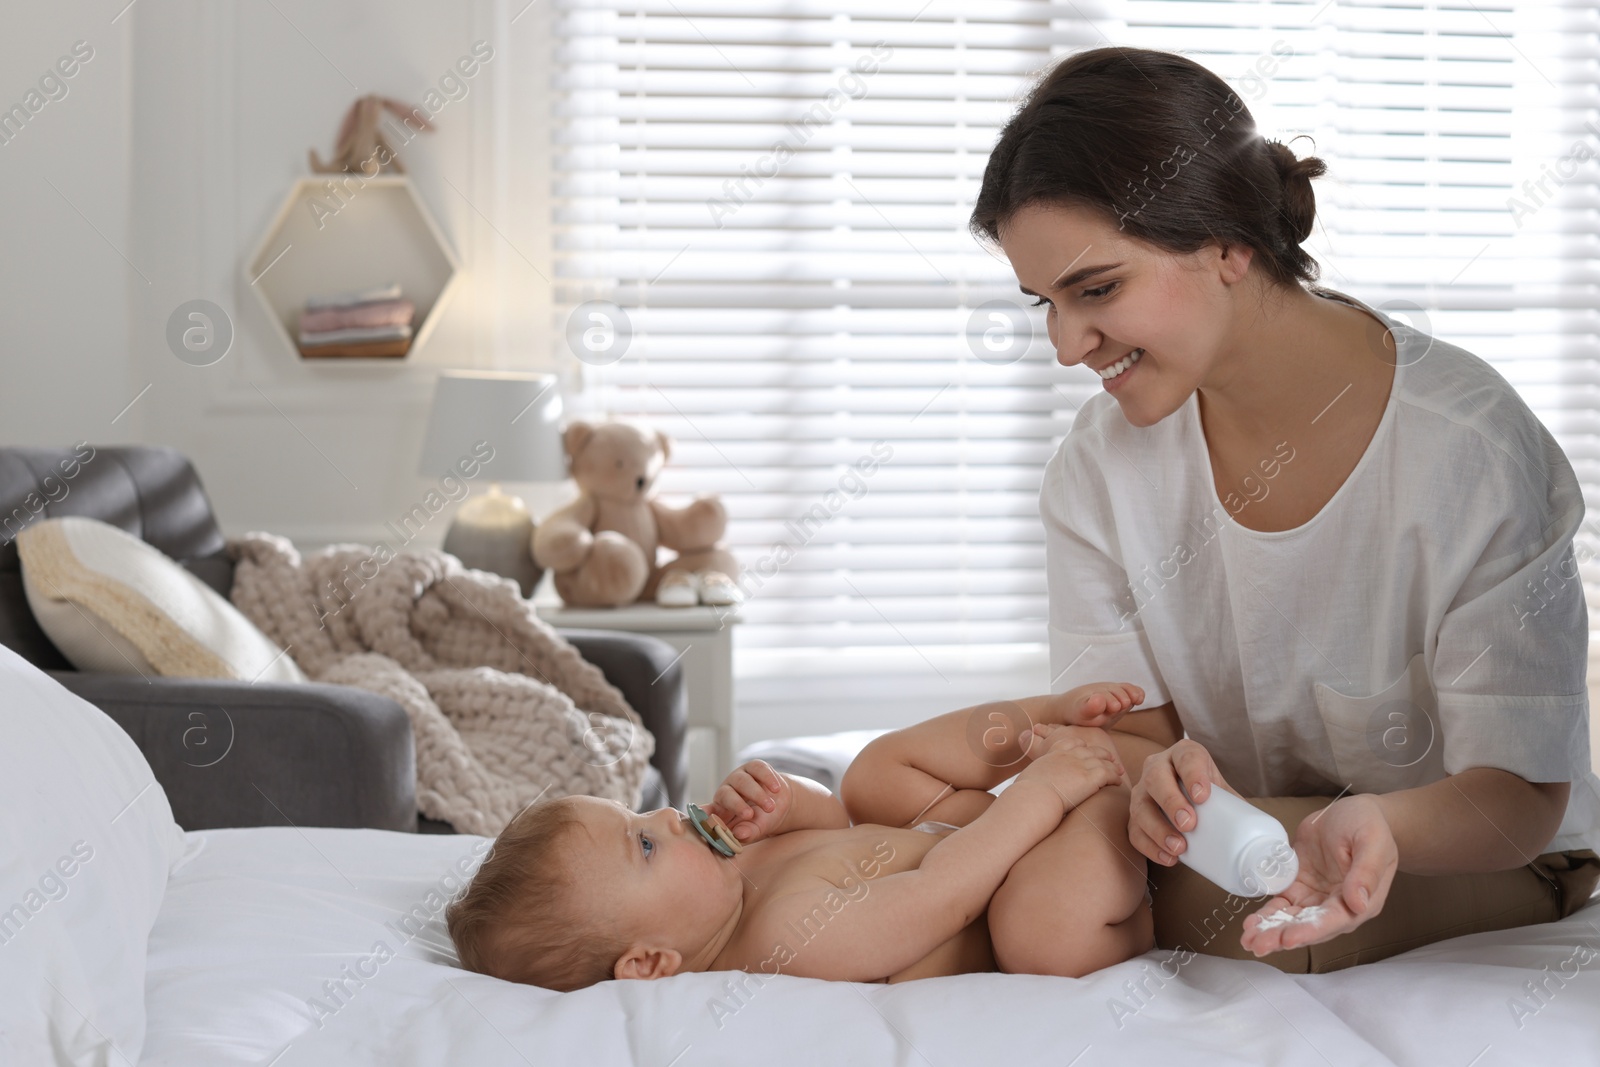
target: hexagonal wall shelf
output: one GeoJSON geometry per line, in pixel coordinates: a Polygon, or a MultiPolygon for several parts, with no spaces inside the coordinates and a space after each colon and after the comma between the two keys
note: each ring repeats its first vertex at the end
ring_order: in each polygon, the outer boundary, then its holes
{"type": "Polygon", "coordinates": [[[305,364],[397,364],[410,357],[426,342],[454,286],[460,264],[408,178],[400,175],[365,176],[341,174],[299,179],[255,251],[244,265],[245,282],[255,291],[290,352],[305,364]],[[412,343],[405,357],[351,358],[304,358],[296,342],[298,319],[308,297],[371,288],[398,281],[402,296],[416,305],[412,343]]]}

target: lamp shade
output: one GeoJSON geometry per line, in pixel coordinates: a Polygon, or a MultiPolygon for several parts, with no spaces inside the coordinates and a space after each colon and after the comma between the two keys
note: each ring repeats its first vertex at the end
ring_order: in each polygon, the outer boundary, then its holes
{"type": "Polygon", "coordinates": [[[460,459],[473,457],[481,441],[493,448],[493,458],[485,463],[484,477],[494,482],[546,482],[563,480],[567,474],[559,423],[562,412],[562,400],[555,375],[523,372],[474,371],[448,371],[441,373],[436,386],[418,472],[434,476],[454,469],[460,459]]]}

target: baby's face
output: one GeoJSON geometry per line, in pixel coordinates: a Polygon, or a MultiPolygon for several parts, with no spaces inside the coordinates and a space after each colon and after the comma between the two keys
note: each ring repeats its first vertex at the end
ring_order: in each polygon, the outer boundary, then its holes
{"type": "Polygon", "coordinates": [[[583,827],[569,839],[568,853],[588,908],[600,923],[623,925],[641,940],[657,940],[690,955],[722,927],[742,897],[742,878],[733,861],[715,852],[680,812],[670,807],[639,815],[616,801],[582,796],[572,798],[578,806],[583,827]]]}

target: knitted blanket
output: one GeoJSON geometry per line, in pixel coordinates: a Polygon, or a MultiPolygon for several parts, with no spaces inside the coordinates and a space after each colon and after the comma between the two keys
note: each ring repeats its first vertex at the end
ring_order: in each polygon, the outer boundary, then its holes
{"type": "Polygon", "coordinates": [[[495,836],[521,808],[539,798],[582,793],[637,806],[654,740],[617,689],[535,613],[512,579],[465,568],[455,556],[432,550],[400,552],[356,544],[331,545],[302,559],[289,540],[271,533],[254,532],[227,541],[227,552],[236,563],[231,602],[289,654],[310,680],[354,686],[390,697],[407,710],[415,738],[418,806],[425,815],[450,822],[460,832],[495,836]]]}

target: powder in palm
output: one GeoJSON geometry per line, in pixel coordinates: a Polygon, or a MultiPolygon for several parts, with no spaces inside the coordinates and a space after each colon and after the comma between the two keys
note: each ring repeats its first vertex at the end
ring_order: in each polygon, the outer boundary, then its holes
{"type": "Polygon", "coordinates": [[[1295,924],[1315,923],[1328,909],[1323,905],[1315,905],[1305,908],[1297,914],[1291,914],[1285,908],[1263,917],[1257,929],[1264,930],[1284,925],[1295,924]]]}

